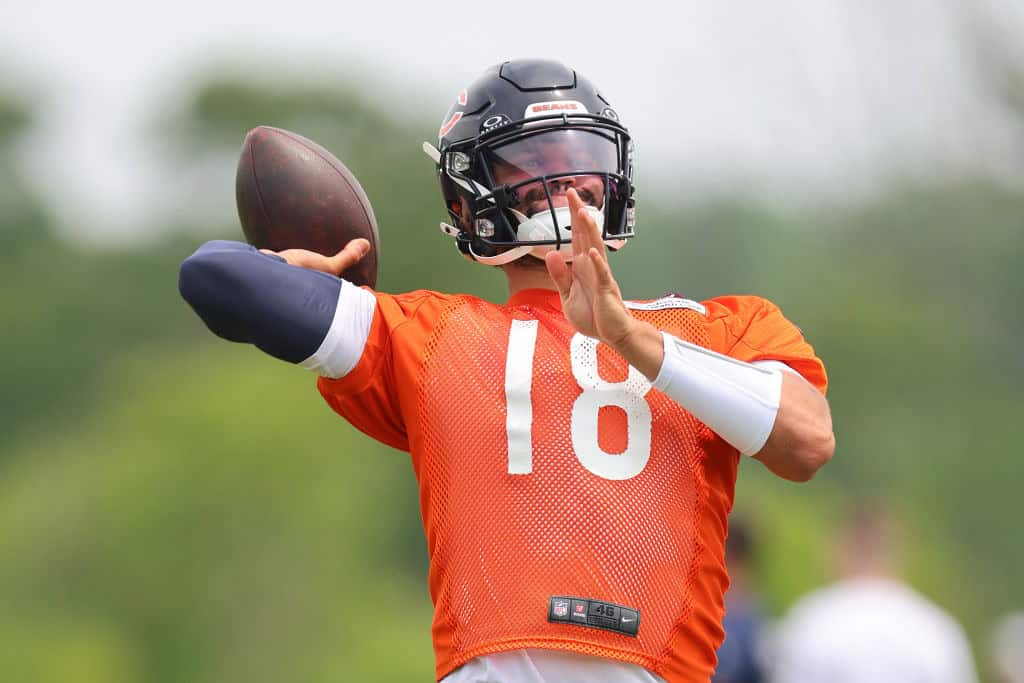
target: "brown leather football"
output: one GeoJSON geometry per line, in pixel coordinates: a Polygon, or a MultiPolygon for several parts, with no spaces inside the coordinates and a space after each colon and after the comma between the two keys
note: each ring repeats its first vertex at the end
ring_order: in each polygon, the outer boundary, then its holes
{"type": "Polygon", "coordinates": [[[293,132],[262,125],[248,132],[243,145],[236,174],[236,202],[242,228],[248,242],[256,247],[276,251],[293,248],[301,248],[331,256],[338,252],[352,239],[364,238],[370,241],[371,250],[362,260],[341,276],[358,285],[376,286],[379,257],[379,235],[371,204],[356,178],[335,156],[318,144],[293,132]]]}

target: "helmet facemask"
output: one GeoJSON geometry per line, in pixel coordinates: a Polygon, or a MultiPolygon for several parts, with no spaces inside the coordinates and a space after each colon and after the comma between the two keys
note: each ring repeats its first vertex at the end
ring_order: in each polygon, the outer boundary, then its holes
{"type": "Polygon", "coordinates": [[[529,254],[542,258],[547,251],[558,250],[571,259],[571,219],[566,193],[570,187],[575,189],[600,227],[606,245],[616,251],[634,234],[632,186],[632,151],[628,133],[615,121],[598,115],[561,115],[534,117],[501,126],[494,131],[450,146],[438,156],[442,176],[464,201],[458,210],[448,207],[453,219],[461,225],[456,235],[462,250],[472,259],[496,266],[529,254]]]}

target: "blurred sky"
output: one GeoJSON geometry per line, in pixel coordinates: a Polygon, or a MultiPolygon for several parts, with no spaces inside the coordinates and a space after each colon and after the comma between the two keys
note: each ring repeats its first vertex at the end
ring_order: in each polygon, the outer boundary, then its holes
{"type": "MultiPolygon", "coordinates": [[[[615,105],[637,140],[641,192],[667,191],[683,199],[699,199],[710,194],[743,192],[793,207],[809,202],[858,200],[895,178],[932,183],[950,175],[983,174],[1017,186],[1024,184],[1024,139],[1021,122],[992,92],[997,76],[989,57],[1024,65],[1024,3],[1017,0],[807,0],[547,3],[535,2],[492,3],[451,0],[441,4],[304,0],[276,3],[182,1],[160,4],[99,0],[89,3],[36,0],[30,3],[5,3],[0,12],[0,88],[29,92],[43,101],[45,116],[22,152],[36,185],[54,202],[70,232],[117,239],[145,232],[147,207],[159,200],[168,170],[142,136],[143,122],[189,87],[190,79],[214,64],[238,75],[318,80],[352,77],[368,85],[367,92],[399,117],[406,113],[439,121],[456,92],[488,65],[511,57],[546,56],[565,61],[598,83],[615,105]]],[[[233,168],[229,168],[212,210],[221,218],[233,214],[233,168]]],[[[423,131],[424,140],[436,134],[432,125],[423,131]]]]}

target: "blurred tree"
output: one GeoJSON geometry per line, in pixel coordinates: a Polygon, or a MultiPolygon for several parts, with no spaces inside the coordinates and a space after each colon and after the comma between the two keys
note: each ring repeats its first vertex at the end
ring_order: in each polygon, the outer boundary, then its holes
{"type": "Polygon", "coordinates": [[[213,341],[185,351],[126,353],[110,365],[95,415],[77,428],[35,440],[7,468],[0,496],[0,555],[18,560],[0,565],[0,633],[17,631],[18,652],[0,646],[0,670],[35,671],[21,680],[39,680],[38,671],[63,671],[82,654],[76,643],[91,652],[93,670],[118,672],[80,679],[100,682],[161,681],[408,680],[430,672],[429,601],[416,569],[396,561],[394,548],[405,542],[400,529],[417,521],[401,500],[417,498],[406,458],[383,447],[359,444],[325,406],[317,409],[311,384],[295,381],[296,369],[213,341]],[[67,641],[67,661],[52,663],[53,644],[61,654],[67,641]],[[406,654],[400,661],[388,657],[392,646],[406,654]],[[240,396],[274,398],[239,404],[240,396]]]}

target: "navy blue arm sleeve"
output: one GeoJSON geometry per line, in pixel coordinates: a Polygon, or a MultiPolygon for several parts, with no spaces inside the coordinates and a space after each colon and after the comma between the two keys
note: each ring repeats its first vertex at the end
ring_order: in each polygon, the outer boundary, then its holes
{"type": "Polygon", "coordinates": [[[292,363],[298,363],[309,358],[319,347],[332,324],[343,280],[329,274],[289,265],[281,257],[261,253],[254,247],[238,242],[215,240],[205,244],[183,262],[179,274],[179,292],[213,333],[230,341],[251,343],[270,355],[292,363]]]}

